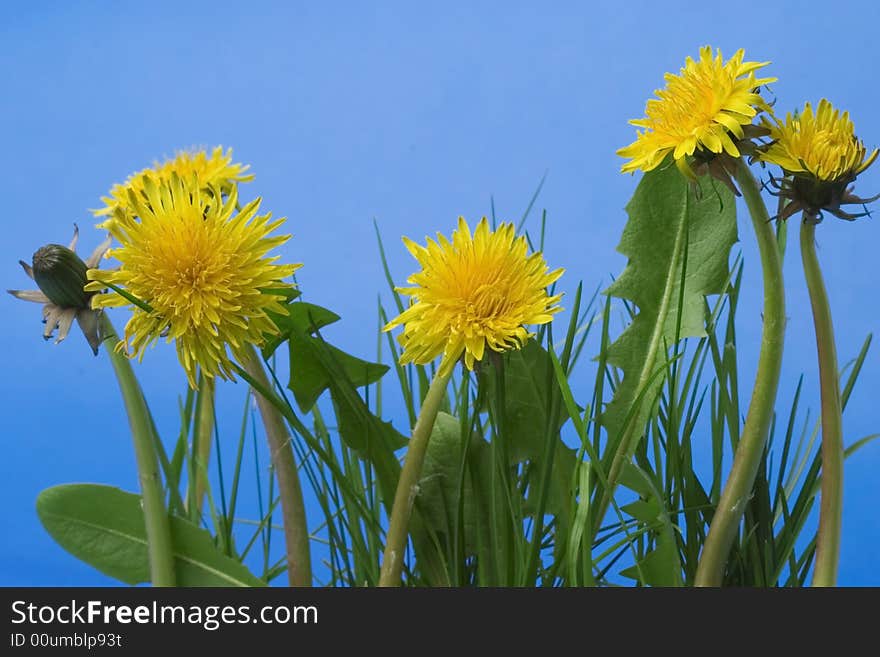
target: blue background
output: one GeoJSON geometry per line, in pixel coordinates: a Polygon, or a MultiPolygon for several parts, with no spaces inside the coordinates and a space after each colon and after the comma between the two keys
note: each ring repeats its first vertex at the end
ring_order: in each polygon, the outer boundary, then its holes
{"type": "MultiPolygon", "coordinates": [[[[547,261],[567,269],[561,287],[571,295],[580,279],[590,291],[621,271],[626,262],[614,249],[626,218],[623,209],[639,178],[620,174],[615,150],[635,138],[627,119],[642,116],[646,98],[704,44],[721,47],[726,57],[742,46],[749,60],[770,60],[778,109],[784,112],[824,96],[852,113],[859,134],[871,148],[880,142],[875,74],[877,9],[873,2],[834,3],[833,19],[798,2],[664,3],[632,1],[625,3],[222,3],[9,3],[0,22],[0,178],[3,188],[0,276],[5,288],[32,288],[16,263],[46,242],[68,242],[74,221],[82,227],[80,253],[88,254],[101,238],[88,211],[115,182],[182,147],[221,144],[234,147],[235,160],[250,163],[257,180],[242,191],[246,197],[259,195],[295,236],[282,250],[285,261],[305,262],[297,277],[308,300],[334,308],[344,320],[328,330],[326,337],[364,358],[376,355],[377,294],[389,302],[375,243],[372,220],[378,220],[398,283],[415,265],[396,238],[452,231],[459,213],[475,222],[494,201],[499,219],[518,219],[545,170],[549,174],[538,204],[548,210],[547,261]]],[[[132,449],[118,392],[106,357],[93,358],[76,328],[59,347],[42,343],[39,307],[4,295],[0,301],[5,376],[0,378],[2,539],[0,543],[0,585],[79,585],[113,583],[56,547],[33,513],[35,496],[46,486],[71,481],[100,481],[136,491],[132,449]]],[[[853,356],[867,333],[878,330],[876,256],[880,228],[871,218],[848,224],[831,219],[817,233],[836,323],[841,364],[853,356]]],[[[880,585],[878,486],[879,449],[872,445],[847,463],[841,584],[880,585]]],[[[814,409],[819,405],[812,325],[795,239],[786,260],[789,325],[779,409],[787,409],[798,375],[806,373],[805,398],[814,409]]],[[[171,348],[162,343],[136,368],[167,442],[177,435],[177,401],[186,385],[171,348]]],[[[738,327],[743,391],[752,384],[760,327],[760,277],[752,234],[743,211],[739,225],[747,265],[738,327]]],[[[876,347],[871,353],[844,419],[847,443],[879,429],[875,404],[880,374],[876,347]]],[[[246,389],[229,384],[221,389],[220,427],[235,439],[246,389]]],[[[880,191],[880,165],[860,176],[857,191],[867,195],[880,191]]],[[[589,397],[586,377],[575,395],[589,397]]],[[[399,413],[391,413],[399,429],[407,431],[399,413]]],[[[253,499],[242,503],[256,515],[253,499]]]]}

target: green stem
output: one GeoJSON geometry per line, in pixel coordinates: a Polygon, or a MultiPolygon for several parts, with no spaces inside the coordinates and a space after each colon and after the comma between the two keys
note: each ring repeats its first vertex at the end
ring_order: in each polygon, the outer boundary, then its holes
{"type": "MultiPolygon", "coordinates": [[[[306,514],[302,491],[290,437],[283,418],[274,405],[255,389],[254,393],[267,435],[271,460],[278,482],[286,547],[289,585],[293,587],[307,587],[312,585],[310,549],[306,514]]],[[[246,372],[267,391],[272,389],[259,355],[253,345],[248,345],[246,356],[241,364],[246,372]]]]}
{"type": "Polygon", "coordinates": [[[106,312],[101,312],[99,316],[100,332],[105,342],[105,348],[114,369],[127,411],[135,451],[145,522],[152,586],[170,587],[175,585],[175,572],[168,512],[165,506],[164,493],[155,446],[156,436],[143,394],[127,356],[115,348],[118,336],[106,312]]]}
{"type": "Polygon", "coordinates": [[[198,402],[196,406],[196,421],[194,433],[193,450],[191,461],[191,481],[195,483],[193,490],[194,500],[188,505],[195,521],[200,516],[204,498],[208,485],[207,469],[213,440],[214,424],[214,402],[215,390],[214,379],[200,374],[198,385],[198,402]]]}
{"type": "Polygon", "coordinates": [[[423,402],[420,413],[414,428],[396,490],[391,513],[379,581],[379,587],[392,587],[400,585],[403,565],[403,557],[407,540],[409,523],[418,489],[419,480],[433,426],[445,394],[448,382],[451,377],[451,371],[445,375],[435,375],[423,402]]]}
{"type": "Polygon", "coordinates": [[[748,501],[762,457],[773,415],[780,375],[786,318],[783,280],[780,252],[773,226],[761,196],[758,184],[745,162],[739,161],[736,176],[750,213],[759,248],[763,275],[764,296],[762,337],[756,378],[745,422],[736,451],[732,467],[714,514],[698,566],[695,581],[695,586],[721,586],[727,559],[748,501]]]}
{"type": "Polygon", "coordinates": [[[815,329],[820,378],[822,435],[821,452],[822,457],[821,496],[818,531],[816,542],[816,560],[812,586],[836,586],[839,559],[842,513],[844,451],[842,437],[842,416],[837,359],[831,312],[828,298],[815,248],[815,222],[805,218],[802,224],[800,236],[801,255],[810,298],[815,329]]]}

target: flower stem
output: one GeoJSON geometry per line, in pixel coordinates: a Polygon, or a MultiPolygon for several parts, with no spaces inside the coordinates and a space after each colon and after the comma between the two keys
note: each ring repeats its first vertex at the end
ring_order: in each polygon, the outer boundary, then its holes
{"type": "Polygon", "coordinates": [[[157,437],[143,394],[127,356],[114,348],[119,338],[106,312],[100,312],[100,333],[106,342],[105,348],[113,366],[124,401],[132,434],[142,498],[152,586],[166,587],[175,586],[175,572],[168,512],[165,506],[164,495],[155,444],[157,437]]]}
{"type": "MultiPolygon", "coordinates": [[[[293,587],[307,587],[312,585],[310,549],[305,507],[290,435],[287,430],[283,417],[271,402],[254,389],[255,396],[267,435],[271,460],[278,482],[286,547],[289,585],[293,587]]],[[[267,390],[272,389],[258,353],[252,345],[248,345],[246,355],[241,364],[246,372],[267,390]]]]}
{"type": "Polygon", "coordinates": [[[213,377],[206,377],[201,373],[198,380],[198,400],[196,406],[196,414],[190,480],[194,485],[190,492],[194,496],[188,500],[188,509],[195,521],[198,522],[208,484],[207,470],[209,462],[214,429],[214,406],[215,386],[213,377]]]}
{"type": "Polygon", "coordinates": [[[451,370],[449,374],[435,376],[427,392],[414,428],[396,490],[391,513],[379,581],[379,587],[392,587],[400,585],[403,565],[403,556],[407,541],[409,520],[418,490],[418,485],[431,433],[451,375],[451,370]]]}
{"type": "Polygon", "coordinates": [[[714,514],[698,566],[695,581],[695,586],[721,586],[727,559],[750,495],[761,460],[772,419],[780,376],[786,319],[784,291],[780,252],[773,226],[761,196],[759,186],[744,160],[739,160],[736,177],[750,213],[758,244],[762,266],[764,294],[762,338],[756,378],[746,418],[737,447],[732,467],[714,514]]]}
{"type": "Polygon", "coordinates": [[[822,444],[821,497],[816,545],[816,560],[812,586],[835,586],[838,571],[842,515],[843,477],[844,452],[842,438],[842,415],[836,350],[830,306],[815,248],[815,222],[805,219],[802,224],[800,236],[801,255],[810,298],[815,329],[819,367],[821,404],[822,444]]]}

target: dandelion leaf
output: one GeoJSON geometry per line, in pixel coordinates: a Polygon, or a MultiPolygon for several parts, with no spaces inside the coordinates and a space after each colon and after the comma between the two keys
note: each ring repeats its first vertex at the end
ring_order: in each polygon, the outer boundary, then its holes
{"type": "Polygon", "coordinates": [[[629,217],[617,250],[628,258],[628,264],[619,278],[606,290],[606,294],[622,299],[636,306],[636,315],[629,326],[609,348],[608,362],[622,371],[623,379],[601,418],[609,437],[609,458],[616,451],[626,431],[630,432],[625,457],[630,459],[642,435],[663,380],[657,373],[667,361],[667,352],[678,339],[704,336],[706,320],[705,296],[722,293],[727,278],[729,253],[737,239],[735,199],[729,190],[707,176],[691,184],[671,165],[646,173],[626,208],[629,217]]]}
{"type": "MultiPolygon", "coordinates": [[[[141,497],[114,487],[95,484],[65,484],[49,488],[39,494],[36,505],[38,517],[49,534],[68,552],[105,574],[131,585],[150,581],[148,548],[141,497]]],[[[265,587],[265,582],[252,574],[245,565],[221,552],[207,531],[178,516],[171,516],[170,526],[177,585],[189,587],[265,587]]]]}

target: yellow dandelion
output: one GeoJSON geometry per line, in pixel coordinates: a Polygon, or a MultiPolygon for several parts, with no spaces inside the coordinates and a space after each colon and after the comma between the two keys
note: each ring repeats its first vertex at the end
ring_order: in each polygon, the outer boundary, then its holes
{"type": "Polygon", "coordinates": [[[122,184],[113,185],[108,197],[102,197],[105,207],[92,212],[97,216],[108,216],[108,220],[98,226],[108,229],[116,209],[121,208],[130,210],[129,205],[129,191],[133,191],[137,196],[143,197],[146,179],[151,178],[168,181],[174,173],[184,180],[189,180],[193,175],[197,176],[204,189],[216,188],[223,194],[228,194],[235,183],[252,181],[255,175],[246,173],[250,166],[232,162],[232,149],[227,149],[225,154],[221,146],[216,146],[209,157],[205,150],[179,151],[174,158],[167,160],[163,163],[155,162],[153,167],[145,169],[132,175],[122,184]]]}
{"type": "Polygon", "coordinates": [[[532,335],[523,326],[551,322],[553,314],[562,309],[556,305],[562,295],[550,296],[546,289],[563,275],[563,268],[550,273],[541,252],[528,255],[526,237],[516,237],[513,224],[501,224],[496,231],[490,231],[487,219],[483,218],[472,235],[464,218],[459,218],[458,228],[453,233],[451,242],[439,233],[436,242],[428,238],[426,248],[404,237],[405,245],[423,269],[406,280],[414,287],[400,287],[398,291],[411,297],[411,306],[383,328],[385,332],[403,324],[404,330],[398,339],[402,347],[401,363],[427,364],[442,354],[439,377],[448,375],[462,354],[468,369],[484,357],[485,347],[497,352],[520,348],[532,335]]]}
{"type": "Polygon", "coordinates": [[[808,174],[821,181],[830,182],[843,178],[852,179],[871,165],[878,157],[878,148],[868,155],[864,143],[855,136],[853,123],[848,112],[840,113],[825,99],[821,99],[815,114],[809,102],[805,104],[803,112],[793,115],[788,112],[785,122],[762,120],[770,130],[770,136],[773,142],[761,156],[762,160],[779,166],[789,174],[808,174]]]}
{"type": "Polygon", "coordinates": [[[863,142],[856,137],[853,123],[848,112],[840,113],[827,99],[821,99],[815,112],[810,103],[806,103],[803,112],[787,115],[785,121],[762,119],[769,131],[772,142],[760,152],[760,158],[765,162],[777,165],[790,177],[784,180],[772,179],[784,197],[791,200],[780,216],[783,220],[802,210],[815,219],[819,219],[822,209],[844,219],[854,219],[864,214],[850,214],[839,209],[841,204],[863,204],[875,199],[863,199],[853,195],[847,186],[877,159],[880,150],[876,149],[869,154],[863,142]]]}
{"type": "Polygon", "coordinates": [[[771,108],[756,91],[759,86],[774,82],[776,78],[757,78],[754,72],[770,62],[744,62],[744,52],[741,48],[725,64],[720,49],[713,58],[711,46],[700,48],[699,62],[688,57],[679,75],[665,74],[666,88],[655,92],[657,98],[647,100],[645,119],[630,120],[631,124],[644,129],[638,132],[636,141],[616,153],[630,160],[622,166],[622,172],[649,171],[657,167],[671,152],[677,167],[691,179],[694,175],[686,157],[697,155],[725,154],[734,158],[740,157],[742,147],[737,142],[751,137],[750,125],[759,111],[771,112],[771,108]]]}
{"type": "Polygon", "coordinates": [[[102,292],[92,297],[92,307],[130,306],[133,313],[119,346],[141,358],[145,349],[163,335],[176,342],[177,354],[191,385],[195,386],[197,366],[208,376],[232,377],[233,369],[229,354],[241,362],[248,344],[261,345],[266,337],[279,331],[267,313],[287,314],[282,303],[288,283],[280,282],[302,265],[273,265],[279,256],[268,257],[267,252],[289,240],[290,235],[269,236],[285,219],[272,220],[271,213],[258,216],[259,198],[237,211],[237,186],[232,186],[222,204],[215,202],[220,190],[203,191],[201,181],[194,176],[187,181],[173,173],[167,182],[144,178],[143,194],[128,190],[128,199],[133,215],[118,207],[108,230],[121,245],[108,253],[122,264],[116,271],[89,270],[87,291],[100,291],[112,285],[126,293],[102,292]]]}

